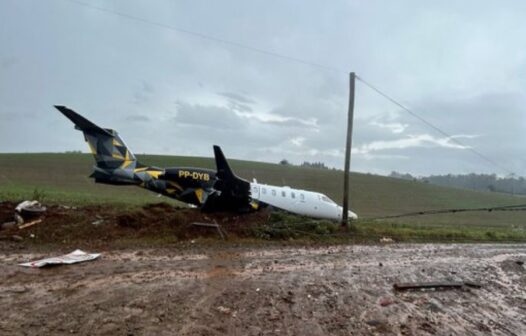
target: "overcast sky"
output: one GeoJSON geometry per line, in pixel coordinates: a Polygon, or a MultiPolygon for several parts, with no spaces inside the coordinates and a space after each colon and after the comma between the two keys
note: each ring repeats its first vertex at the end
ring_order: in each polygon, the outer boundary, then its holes
{"type": "Polygon", "coordinates": [[[84,6],[70,0],[0,0],[0,152],[59,152],[69,150],[88,151],[83,137],[72,129],[72,124],[51,106],[64,104],[104,127],[116,129],[135,153],[204,156],[212,156],[212,144],[221,145],[228,158],[274,162],[285,158],[294,163],[321,161],[330,166],[343,167],[349,71],[355,72],[457,139],[463,146],[439,134],[357,81],[352,170],[385,174],[393,170],[421,175],[447,173],[488,172],[503,175],[507,172],[471,153],[468,147],[479,151],[509,171],[526,176],[526,1],[230,1],[88,1],[92,5],[160,24],[153,25],[84,6]],[[331,71],[282,59],[164,28],[163,24],[332,67],[342,71],[331,71]]]}

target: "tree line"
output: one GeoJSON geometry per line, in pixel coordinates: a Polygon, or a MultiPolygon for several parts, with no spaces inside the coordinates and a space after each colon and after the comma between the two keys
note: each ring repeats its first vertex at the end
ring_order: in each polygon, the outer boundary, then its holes
{"type": "Polygon", "coordinates": [[[495,174],[475,174],[475,173],[459,175],[452,174],[442,175],[433,175],[425,177],[416,177],[406,173],[405,174],[394,171],[393,170],[389,176],[391,177],[433,184],[442,186],[469,189],[474,190],[496,192],[526,195],[526,179],[523,177],[518,177],[512,174],[506,177],[499,177],[495,174]]]}

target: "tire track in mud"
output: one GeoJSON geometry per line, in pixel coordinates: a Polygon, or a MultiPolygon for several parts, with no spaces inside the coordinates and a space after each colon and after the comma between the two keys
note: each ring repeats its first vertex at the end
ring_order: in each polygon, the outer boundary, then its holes
{"type": "Polygon", "coordinates": [[[192,335],[258,335],[262,334],[307,335],[368,335],[372,334],[399,335],[526,335],[526,270],[518,261],[526,261],[526,245],[425,245],[352,246],[256,249],[240,248],[211,248],[204,253],[164,250],[129,251],[104,253],[101,259],[93,262],[47,269],[26,269],[15,265],[30,256],[42,257],[31,253],[0,255],[0,304],[10,309],[0,311],[0,334],[19,334],[20,328],[30,334],[75,334],[192,335]],[[448,291],[394,292],[391,285],[397,281],[468,280],[482,282],[483,288],[448,291]]]}

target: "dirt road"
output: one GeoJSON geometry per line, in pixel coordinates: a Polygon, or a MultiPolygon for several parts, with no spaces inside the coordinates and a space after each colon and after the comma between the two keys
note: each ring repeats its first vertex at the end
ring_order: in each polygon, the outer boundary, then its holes
{"type": "Polygon", "coordinates": [[[104,253],[100,260],[81,264],[40,269],[21,268],[17,263],[45,256],[40,254],[24,253],[12,254],[3,252],[0,256],[0,335],[224,335],[401,335],[526,335],[526,268],[521,262],[526,260],[526,245],[390,245],[385,246],[345,246],[309,248],[230,248],[196,249],[184,252],[167,249],[131,251],[91,251],[104,253]],[[392,288],[393,282],[432,281],[438,280],[467,280],[480,282],[483,288],[440,291],[395,292],[392,288]]]}

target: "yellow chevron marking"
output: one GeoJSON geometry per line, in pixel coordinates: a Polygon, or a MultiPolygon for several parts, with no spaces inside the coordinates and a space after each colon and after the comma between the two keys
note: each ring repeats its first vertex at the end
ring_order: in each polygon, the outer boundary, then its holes
{"type": "Polygon", "coordinates": [[[161,173],[162,175],[162,171],[158,171],[148,170],[145,172],[152,177],[156,179],[158,178],[161,173]]]}
{"type": "Polygon", "coordinates": [[[122,160],[126,160],[125,159],[121,154],[117,153],[113,153],[112,156],[114,158],[122,160]]]}
{"type": "Polygon", "coordinates": [[[259,203],[255,201],[253,201],[249,204],[251,205],[253,209],[257,210],[259,207],[259,203]]]}
{"type": "Polygon", "coordinates": [[[93,147],[91,143],[88,141],[87,141],[90,151],[93,155],[96,155],[96,151],[93,147]]]}
{"type": "Polygon", "coordinates": [[[200,203],[202,203],[203,193],[203,189],[199,189],[201,188],[197,189],[196,188],[195,193],[200,203]]]}
{"type": "Polygon", "coordinates": [[[184,189],[177,183],[172,181],[168,181],[168,184],[177,189],[182,191],[184,189]]]}
{"type": "Polygon", "coordinates": [[[114,138],[113,139],[112,143],[114,147],[115,146],[122,146],[120,147],[124,146],[120,143],[114,138]]]}
{"type": "Polygon", "coordinates": [[[129,153],[128,149],[127,151],[126,149],[126,155],[124,159],[124,163],[121,165],[121,169],[122,167],[123,169],[128,167],[133,161],[134,160],[130,160],[129,153]]]}
{"type": "Polygon", "coordinates": [[[141,167],[143,168],[138,168],[134,169],[134,173],[142,172],[148,169],[148,167],[141,167]]]}

